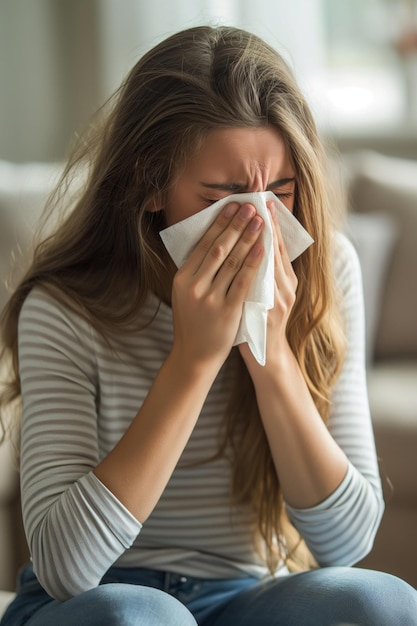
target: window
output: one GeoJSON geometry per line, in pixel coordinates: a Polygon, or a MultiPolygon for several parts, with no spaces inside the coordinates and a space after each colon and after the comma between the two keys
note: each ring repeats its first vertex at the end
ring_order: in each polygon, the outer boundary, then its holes
{"type": "Polygon", "coordinates": [[[326,64],[319,76],[313,77],[308,89],[314,102],[319,123],[330,130],[364,133],[402,126],[410,122],[417,123],[417,0],[323,0],[323,10],[326,64]]]}

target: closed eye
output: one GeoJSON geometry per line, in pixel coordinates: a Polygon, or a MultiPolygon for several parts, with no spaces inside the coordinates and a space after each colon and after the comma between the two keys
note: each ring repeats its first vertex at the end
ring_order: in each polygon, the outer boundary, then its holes
{"type": "Polygon", "coordinates": [[[286,199],[292,197],[294,194],[294,192],[273,192],[275,196],[279,198],[280,199],[286,199]]]}
{"type": "Polygon", "coordinates": [[[220,200],[218,198],[216,199],[202,198],[203,202],[207,204],[207,205],[211,205],[215,203],[220,200]]]}
{"type": "MultiPolygon", "coordinates": [[[[285,192],[273,191],[274,195],[281,200],[289,199],[290,198],[294,196],[294,191],[289,191],[285,192]]],[[[217,202],[223,198],[206,198],[202,197],[202,201],[209,206],[217,202]]]]}

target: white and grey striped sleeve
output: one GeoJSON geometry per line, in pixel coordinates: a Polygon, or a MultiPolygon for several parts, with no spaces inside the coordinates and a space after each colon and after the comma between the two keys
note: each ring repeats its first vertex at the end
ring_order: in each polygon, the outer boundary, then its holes
{"type": "Polygon", "coordinates": [[[345,320],[347,336],[347,350],[343,368],[332,394],[332,408],[329,424],[329,430],[336,441],[344,451],[349,461],[348,471],[343,481],[332,495],[317,506],[301,510],[287,506],[289,515],[293,523],[305,540],[309,548],[320,565],[352,565],[368,554],[372,547],[384,509],[384,504],[368,400],[366,381],[365,353],[364,311],[361,272],[355,249],[344,236],[338,235],[337,246],[336,271],[337,279],[343,300],[342,311],[345,320]]]}
{"type": "Polygon", "coordinates": [[[21,453],[21,482],[24,523],[35,572],[47,592],[55,598],[63,600],[96,586],[107,569],[131,545],[141,529],[141,525],[96,477],[92,471],[98,461],[97,428],[97,372],[89,325],[76,315],[70,313],[45,292],[36,287],[26,298],[19,320],[19,361],[22,389],[23,407],[21,453]]]}

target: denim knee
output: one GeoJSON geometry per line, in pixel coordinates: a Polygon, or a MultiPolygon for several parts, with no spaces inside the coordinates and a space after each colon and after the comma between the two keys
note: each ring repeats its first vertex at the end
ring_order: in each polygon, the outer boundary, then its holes
{"type": "Polygon", "coordinates": [[[323,613],[328,621],[322,623],[332,623],[333,617],[340,616],[344,622],[369,626],[391,626],[396,623],[405,626],[417,626],[417,591],[404,581],[392,575],[382,572],[357,568],[331,567],[315,571],[310,578],[310,600],[314,607],[314,592],[323,613]]]}
{"type": "Polygon", "coordinates": [[[397,624],[404,626],[417,626],[417,591],[402,579],[390,574],[377,571],[352,569],[353,573],[359,572],[346,585],[344,590],[345,596],[345,602],[352,602],[358,608],[358,624],[361,616],[365,623],[373,626],[397,624]]]}
{"type": "Polygon", "coordinates": [[[338,618],[343,622],[370,626],[390,626],[397,624],[404,626],[417,626],[417,591],[398,577],[382,572],[357,568],[339,567],[331,567],[316,571],[311,578],[310,599],[314,606],[314,590],[317,594],[318,603],[327,619],[324,623],[332,623],[331,619],[338,618]]]}
{"type": "Polygon", "coordinates": [[[94,621],[84,621],[80,614],[81,621],[76,623],[89,625],[96,624],[102,626],[164,626],[168,623],[172,626],[197,626],[193,616],[183,604],[173,597],[161,590],[149,587],[118,583],[102,585],[83,594],[82,602],[86,611],[91,611],[91,607],[94,607],[94,621]]]}
{"type": "Polygon", "coordinates": [[[417,591],[400,579],[384,573],[356,568],[342,567],[330,567],[292,575],[266,583],[260,583],[247,590],[241,592],[216,615],[203,622],[203,626],[229,626],[234,623],[243,626],[278,626],[282,624],[289,626],[334,626],[344,624],[366,626],[417,626],[417,591]]]}
{"type": "Polygon", "coordinates": [[[80,626],[167,626],[197,626],[195,619],[182,603],[163,591],[150,587],[121,583],[109,583],[94,588],[64,602],[60,602],[51,599],[47,604],[40,605],[38,610],[34,610],[30,618],[19,621],[7,622],[14,625],[20,623],[30,626],[72,626],[76,624],[80,626]]]}

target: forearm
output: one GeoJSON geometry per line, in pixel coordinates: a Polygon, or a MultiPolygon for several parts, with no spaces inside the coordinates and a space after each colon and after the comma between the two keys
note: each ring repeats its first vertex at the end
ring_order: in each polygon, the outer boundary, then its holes
{"type": "Polygon", "coordinates": [[[99,463],[94,472],[103,483],[141,523],[145,521],[157,503],[183,451],[192,432],[208,392],[217,373],[216,367],[193,367],[186,364],[181,356],[171,352],[159,371],[145,400],[127,431],[110,453],[99,463]]]}
{"type": "Polygon", "coordinates": [[[347,471],[347,460],[345,455],[329,433],[319,414],[297,362],[289,348],[272,367],[257,368],[257,374],[253,375],[259,409],[285,500],[293,507],[304,508],[314,506],[327,498],[341,483],[347,471]]]}

